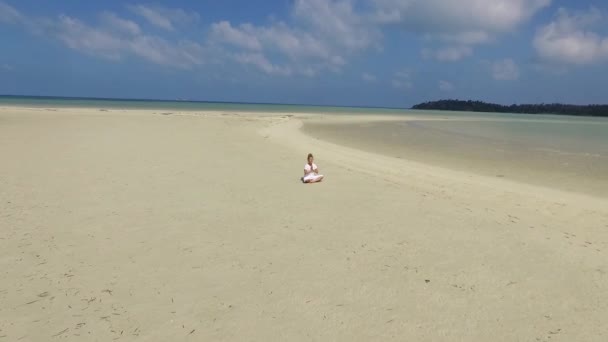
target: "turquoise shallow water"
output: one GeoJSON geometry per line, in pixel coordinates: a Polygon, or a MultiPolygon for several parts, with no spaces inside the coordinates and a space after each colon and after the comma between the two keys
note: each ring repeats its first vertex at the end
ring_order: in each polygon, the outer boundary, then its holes
{"type": "Polygon", "coordinates": [[[0,96],[0,105],[40,107],[76,107],[122,109],[149,109],[195,111],[228,111],[251,112],[294,113],[318,113],[341,114],[372,114],[399,115],[408,111],[404,109],[348,107],[275,104],[262,104],[240,103],[216,102],[175,101],[153,100],[108,99],[86,98],[40,97],[18,96],[0,96]]]}
{"type": "Polygon", "coordinates": [[[434,131],[459,137],[463,139],[468,138],[472,141],[485,142],[489,144],[506,145],[527,149],[543,150],[557,153],[602,156],[608,159],[608,120],[604,118],[557,117],[531,118],[527,116],[523,118],[517,115],[492,121],[482,118],[475,120],[425,121],[410,122],[406,125],[416,127],[421,130],[434,131]]]}
{"type": "Polygon", "coordinates": [[[459,113],[454,114],[431,112],[424,115],[433,118],[447,118],[447,120],[414,120],[390,122],[381,121],[362,124],[352,123],[344,124],[306,123],[303,130],[314,137],[363,150],[469,172],[495,177],[507,178],[528,183],[608,198],[608,119],[542,115],[459,113]]]}

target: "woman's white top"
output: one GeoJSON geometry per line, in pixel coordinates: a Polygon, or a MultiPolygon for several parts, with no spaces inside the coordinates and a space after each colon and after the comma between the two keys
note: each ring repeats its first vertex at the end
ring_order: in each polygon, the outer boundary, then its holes
{"type": "MultiPolygon", "coordinates": [[[[310,166],[307,162],[304,167],[304,171],[308,174],[311,170],[311,164],[310,166]]],[[[312,170],[314,170],[318,169],[317,165],[313,163],[312,166],[312,170]]]]}

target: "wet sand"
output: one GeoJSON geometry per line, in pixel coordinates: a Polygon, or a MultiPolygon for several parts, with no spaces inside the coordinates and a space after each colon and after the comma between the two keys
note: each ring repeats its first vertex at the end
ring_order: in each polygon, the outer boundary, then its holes
{"type": "MultiPolygon", "coordinates": [[[[311,341],[405,341],[604,341],[608,333],[608,203],[600,199],[399,159],[313,138],[300,131],[301,124],[335,120],[327,116],[220,112],[134,111],[62,108],[34,109],[1,107],[0,111],[0,341],[170,341],[311,341]],[[325,180],[321,184],[303,185],[299,181],[307,152],[313,152],[325,180]]],[[[342,117],[343,123],[366,124],[370,117],[342,117]]]]}

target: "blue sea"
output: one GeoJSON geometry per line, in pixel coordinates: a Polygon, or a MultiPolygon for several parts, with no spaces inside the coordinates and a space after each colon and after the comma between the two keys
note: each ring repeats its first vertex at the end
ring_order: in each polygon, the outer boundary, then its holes
{"type": "Polygon", "coordinates": [[[227,111],[250,112],[293,113],[366,114],[405,114],[407,109],[389,108],[357,107],[325,106],[282,104],[246,103],[216,102],[194,101],[162,100],[132,99],[81,98],[59,97],[15,96],[0,95],[0,105],[36,107],[78,107],[112,109],[143,109],[189,111],[227,111]]]}

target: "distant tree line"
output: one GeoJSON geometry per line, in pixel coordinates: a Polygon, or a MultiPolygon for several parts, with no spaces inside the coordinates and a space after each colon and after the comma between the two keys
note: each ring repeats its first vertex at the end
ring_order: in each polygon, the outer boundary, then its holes
{"type": "Polygon", "coordinates": [[[477,101],[471,101],[453,100],[443,100],[427,102],[419,104],[413,106],[412,109],[423,110],[467,111],[475,112],[510,113],[533,114],[551,114],[581,116],[587,116],[608,117],[608,105],[572,105],[555,103],[553,104],[540,104],[502,105],[477,101]]]}

